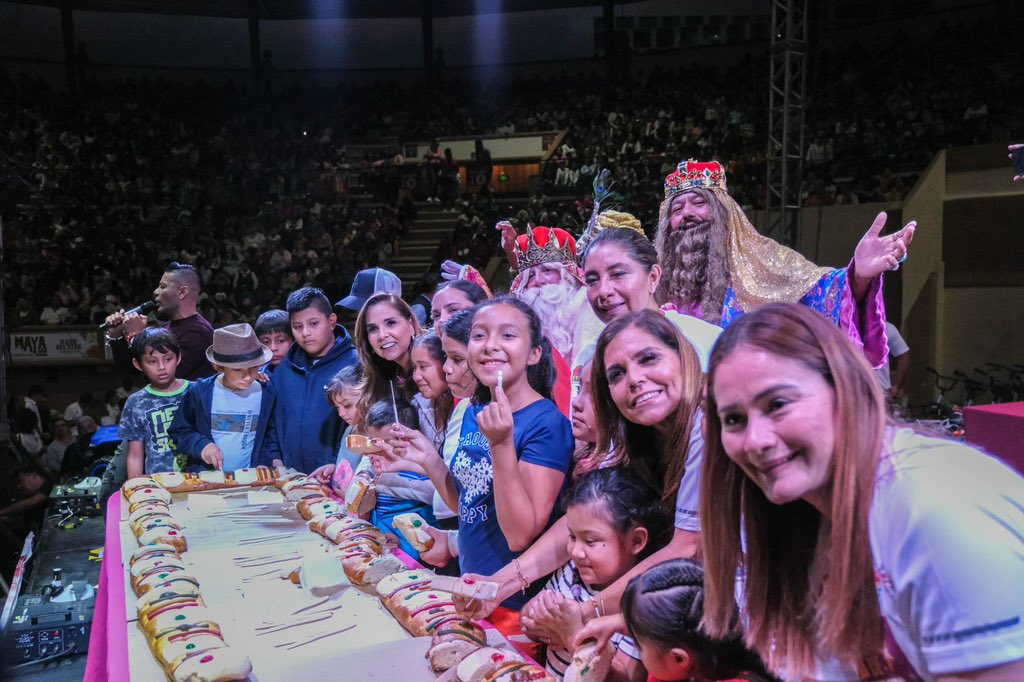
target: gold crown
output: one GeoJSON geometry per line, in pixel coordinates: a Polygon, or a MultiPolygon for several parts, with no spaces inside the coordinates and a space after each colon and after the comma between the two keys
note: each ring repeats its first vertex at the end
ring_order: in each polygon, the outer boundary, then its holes
{"type": "Polygon", "coordinates": [[[665,178],[665,198],[668,199],[682,192],[700,188],[717,188],[726,189],[726,180],[724,168],[720,163],[714,161],[708,162],[699,162],[692,159],[678,163],[676,171],[665,178]]]}
{"type": "Polygon", "coordinates": [[[576,243],[572,235],[560,228],[551,228],[540,226],[535,228],[527,227],[527,233],[518,236],[513,249],[516,257],[516,273],[521,273],[532,267],[549,263],[562,263],[568,265],[576,265],[576,243]]]}

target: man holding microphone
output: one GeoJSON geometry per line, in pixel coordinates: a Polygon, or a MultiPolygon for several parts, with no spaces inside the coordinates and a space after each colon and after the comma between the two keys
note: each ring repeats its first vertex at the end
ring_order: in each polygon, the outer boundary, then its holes
{"type": "MultiPolygon", "coordinates": [[[[193,266],[173,261],[165,270],[154,293],[157,315],[168,320],[163,326],[174,334],[181,348],[181,358],[177,372],[178,377],[194,381],[215,374],[206,357],[206,351],[213,343],[213,328],[210,322],[198,312],[197,305],[201,287],[200,276],[193,266]]],[[[106,339],[112,350],[116,364],[125,369],[131,366],[130,341],[147,326],[147,318],[138,312],[122,310],[107,317],[102,328],[106,330],[106,339]]]]}

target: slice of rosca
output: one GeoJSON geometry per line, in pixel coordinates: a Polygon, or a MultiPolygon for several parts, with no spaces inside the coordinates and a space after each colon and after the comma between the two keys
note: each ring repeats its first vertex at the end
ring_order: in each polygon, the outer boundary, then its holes
{"type": "Polygon", "coordinates": [[[138,507],[129,514],[129,525],[133,527],[144,522],[148,519],[164,516],[170,517],[171,513],[169,508],[166,504],[158,502],[155,502],[138,507]]]}
{"type": "Polygon", "coordinates": [[[355,434],[351,434],[346,437],[346,446],[351,452],[359,454],[371,454],[381,452],[382,448],[377,441],[364,435],[355,434]]]}
{"type": "Polygon", "coordinates": [[[427,654],[432,669],[436,672],[443,672],[455,667],[469,655],[479,648],[487,646],[486,635],[481,627],[472,621],[461,619],[446,621],[432,630],[432,639],[427,654]]]}
{"type": "Polygon", "coordinates": [[[253,486],[266,485],[271,483],[275,480],[272,472],[267,466],[257,466],[238,469],[228,474],[229,478],[238,486],[253,486]]]}
{"type": "Polygon", "coordinates": [[[129,494],[128,498],[129,504],[149,503],[153,501],[160,501],[169,504],[171,500],[171,493],[162,487],[152,486],[145,486],[134,490],[129,494]]]}
{"type": "Polygon", "coordinates": [[[326,538],[331,539],[326,534],[328,528],[336,525],[336,532],[340,532],[348,528],[346,519],[356,519],[362,523],[369,523],[355,517],[351,517],[345,511],[336,513],[321,517],[316,517],[308,521],[307,525],[312,531],[317,533],[326,538]]]}
{"type": "Polygon", "coordinates": [[[164,586],[159,586],[153,589],[136,599],[136,610],[139,612],[150,609],[161,600],[175,597],[192,598],[201,599],[198,587],[184,582],[179,582],[164,586]]]}
{"type": "Polygon", "coordinates": [[[222,639],[223,637],[219,624],[212,621],[201,621],[193,623],[180,624],[154,633],[150,640],[150,645],[153,650],[158,653],[161,647],[172,641],[179,641],[194,636],[210,635],[222,639]]]}
{"type": "Polygon", "coordinates": [[[417,614],[436,607],[455,607],[450,594],[431,590],[418,591],[403,591],[388,599],[384,600],[389,609],[404,623],[414,618],[417,614]]]}
{"type": "Polygon", "coordinates": [[[353,514],[362,515],[369,513],[376,505],[376,487],[368,480],[362,476],[355,476],[351,482],[345,496],[345,504],[348,511],[353,514]]]}
{"type": "Polygon", "coordinates": [[[155,528],[161,527],[169,529],[182,530],[181,526],[173,517],[168,514],[157,514],[149,517],[140,522],[131,525],[131,529],[133,533],[137,538],[142,536],[146,532],[155,528]]]}
{"type": "Polygon", "coordinates": [[[399,530],[409,543],[419,552],[423,552],[432,548],[434,544],[434,539],[425,530],[428,526],[427,522],[417,513],[413,512],[396,515],[393,520],[394,527],[399,530]]]}
{"type": "Polygon", "coordinates": [[[227,647],[227,645],[219,634],[199,629],[195,629],[162,638],[158,641],[154,639],[151,647],[162,666],[170,666],[177,658],[185,657],[195,650],[209,650],[227,647]]]}
{"type": "Polygon", "coordinates": [[[130,499],[132,493],[139,489],[160,487],[160,484],[152,477],[147,476],[143,477],[138,477],[130,479],[122,485],[122,494],[126,500],[130,499]]]}
{"type": "Polygon", "coordinates": [[[379,554],[367,553],[356,556],[347,557],[343,555],[342,562],[346,574],[355,585],[374,585],[382,579],[407,568],[399,559],[392,554],[379,554]]]}
{"type": "Polygon", "coordinates": [[[167,567],[186,568],[178,555],[171,556],[163,556],[157,555],[144,558],[130,565],[129,572],[130,579],[137,579],[151,570],[162,566],[167,567]]]}
{"type": "Polygon", "coordinates": [[[510,662],[501,666],[483,678],[482,682],[556,682],[554,678],[542,668],[531,663],[521,662],[510,662]]]}
{"type": "Polygon", "coordinates": [[[213,614],[210,610],[200,603],[176,603],[166,607],[152,610],[144,622],[140,614],[139,623],[148,636],[152,637],[157,633],[178,625],[192,623],[211,619],[213,614]]]}
{"type": "Polygon", "coordinates": [[[227,476],[225,472],[217,469],[207,470],[198,472],[197,475],[203,486],[203,490],[211,490],[236,487],[236,484],[227,476]]]}
{"type": "Polygon", "coordinates": [[[156,557],[173,558],[181,559],[176,550],[172,545],[157,545],[144,546],[137,549],[133,552],[129,559],[129,565],[131,566],[140,561],[156,557]]]}
{"type": "Polygon", "coordinates": [[[482,682],[489,675],[510,663],[523,663],[521,656],[509,649],[499,649],[491,647],[485,647],[477,650],[466,657],[457,667],[457,678],[459,682],[482,682]]]}
{"type": "Polygon", "coordinates": [[[247,679],[252,672],[252,663],[248,656],[237,647],[227,647],[208,650],[194,650],[184,657],[180,657],[167,666],[172,682],[224,682],[247,679]]]}
{"type": "Polygon", "coordinates": [[[195,577],[188,568],[182,567],[164,565],[150,568],[131,580],[132,587],[137,596],[141,596],[156,587],[177,578],[183,577],[195,581],[195,577]]]}
{"type": "Polygon", "coordinates": [[[158,525],[143,532],[137,539],[140,545],[160,544],[171,545],[180,553],[187,551],[187,542],[184,534],[182,530],[165,526],[158,525]]]}
{"type": "Polygon", "coordinates": [[[140,585],[140,590],[145,587],[145,591],[136,591],[137,596],[142,596],[156,590],[156,591],[173,589],[183,593],[199,589],[199,581],[186,570],[177,570],[173,572],[159,574],[155,577],[149,575],[140,585]],[[159,575],[164,575],[165,577],[161,579],[159,575]]]}
{"type": "Polygon", "coordinates": [[[274,484],[278,489],[282,489],[289,482],[299,478],[307,478],[306,475],[293,469],[283,467],[279,467],[276,471],[277,475],[274,484]]]}
{"type": "Polygon", "coordinates": [[[476,580],[460,577],[436,575],[431,580],[431,588],[445,591],[464,598],[486,601],[494,600],[498,596],[499,585],[493,582],[476,580]]]}
{"type": "Polygon", "coordinates": [[[308,521],[313,518],[325,516],[342,511],[344,508],[341,502],[324,497],[319,499],[309,498],[301,500],[295,504],[300,516],[308,521]]]}
{"type": "Polygon", "coordinates": [[[153,478],[162,486],[172,492],[189,492],[192,486],[189,482],[189,478],[184,473],[178,472],[162,472],[153,474],[153,478]]]}
{"type": "Polygon", "coordinates": [[[181,526],[173,517],[168,514],[161,514],[152,516],[139,523],[131,524],[131,529],[137,538],[141,536],[146,532],[155,528],[161,527],[169,529],[182,530],[181,526]]]}
{"type": "Polygon", "coordinates": [[[564,678],[567,682],[601,682],[606,678],[610,670],[615,652],[615,647],[607,646],[602,650],[598,650],[594,641],[587,641],[577,648],[573,655],[572,661],[565,673],[564,678]]]}
{"type": "MultiPolygon", "coordinates": [[[[205,603],[199,594],[179,594],[161,591],[161,595],[153,598],[145,607],[138,611],[140,623],[147,632],[154,634],[150,627],[151,623],[160,615],[172,611],[195,607],[205,607],[205,603]]],[[[143,597],[149,597],[149,593],[143,597]]]]}
{"type": "Polygon", "coordinates": [[[376,585],[376,591],[382,599],[387,599],[392,597],[404,590],[417,589],[429,589],[431,579],[435,574],[431,571],[424,569],[416,569],[397,572],[382,579],[376,585]]]}

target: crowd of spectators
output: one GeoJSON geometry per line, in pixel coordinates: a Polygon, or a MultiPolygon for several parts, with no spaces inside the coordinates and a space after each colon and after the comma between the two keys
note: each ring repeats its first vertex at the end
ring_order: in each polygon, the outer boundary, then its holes
{"type": "MultiPolygon", "coordinates": [[[[750,57],[729,67],[657,69],[613,86],[597,74],[524,78],[482,87],[445,73],[435,97],[386,83],[348,84],[331,89],[286,88],[258,101],[230,83],[202,84],[87,79],[77,102],[40,81],[0,72],[0,211],[5,219],[5,301],[10,325],[95,323],[112,310],[151,298],[152,275],[173,260],[193,263],[205,280],[200,310],[214,325],[252,319],[301,285],[315,285],[339,299],[359,269],[388,263],[416,215],[416,205],[400,183],[401,143],[453,135],[507,134],[541,130],[567,130],[566,138],[546,164],[529,203],[510,206],[488,193],[464,196],[451,208],[452,236],[439,244],[434,265],[447,258],[483,265],[497,250],[496,219],[580,229],[589,216],[592,178],[602,167],[611,169],[623,198],[619,208],[633,212],[653,230],[663,179],[681,158],[718,158],[728,166],[730,193],[748,210],[764,205],[768,60],[750,57]]],[[[1010,122],[1024,118],[1014,86],[1023,81],[1022,56],[1006,29],[983,23],[940,28],[930,41],[913,43],[898,33],[875,44],[818,50],[810,72],[803,202],[807,205],[901,200],[936,150],[953,145],[1009,139],[1010,122]],[[936,45],[945,58],[935,62],[936,45]]]]}

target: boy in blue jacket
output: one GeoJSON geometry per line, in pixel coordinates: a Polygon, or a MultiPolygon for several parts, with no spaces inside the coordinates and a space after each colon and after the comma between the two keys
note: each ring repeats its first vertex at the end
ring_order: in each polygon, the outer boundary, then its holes
{"type": "Polygon", "coordinates": [[[270,466],[281,457],[273,422],[273,411],[276,400],[273,386],[256,381],[260,367],[269,361],[272,352],[262,345],[250,325],[241,323],[214,330],[213,343],[206,352],[207,358],[218,374],[195,382],[185,396],[170,428],[170,433],[180,451],[193,460],[200,460],[215,468],[230,471],[261,465],[270,466]]]}
{"type": "Polygon", "coordinates": [[[277,393],[274,421],[282,455],[281,464],[309,474],[322,466],[335,461],[339,440],[345,425],[325,396],[325,387],[338,371],[359,361],[356,349],[348,332],[338,324],[329,300],[320,288],[306,287],[295,291],[287,299],[286,308],[295,342],[272,375],[272,384],[277,393]]]}

